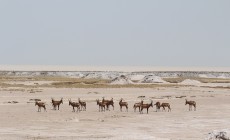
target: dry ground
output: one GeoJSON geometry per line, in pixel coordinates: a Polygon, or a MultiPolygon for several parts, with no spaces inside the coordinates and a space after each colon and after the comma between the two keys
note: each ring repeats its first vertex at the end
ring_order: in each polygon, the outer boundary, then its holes
{"type": "Polygon", "coordinates": [[[29,90],[22,87],[14,88],[1,88],[0,95],[0,140],[31,139],[53,140],[90,139],[125,139],[134,139],[138,140],[142,139],[169,140],[167,139],[178,140],[198,140],[206,138],[208,133],[213,130],[229,128],[230,124],[230,90],[226,89],[197,87],[169,87],[147,88],[92,88],[88,89],[76,88],[45,88],[35,89],[40,92],[26,92],[29,90]],[[155,107],[151,108],[148,115],[145,110],[143,114],[133,111],[133,104],[140,101],[139,96],[145,96],[145,102],[150,102],[151,98],[154,104],[157,101],[170,103],[172,108],[172,112],[155,112],[155,107]],[[101,99],[103,96],[109,100],[113,96],[115,103],[115,110],[103,112],[98,112],[98,106],[96,106],[96,99],[101,99]],[[68,99],[77,100],[79,97],[87,102],[87,111],[83,111],[79,113],[72,112],[72,108],[68,105],[68,99]],[[47,112],[37,112],[37,107],[28,100],[37,98],[47,102],[47,112]],[[62,104],[59,111],[52,110],[50,102],[51,97],[57,99],[64,98],[64,104],[62,104]],[[175,98],[180,96],[186,96],[186,99],[197,101],[197,111],[188,111],[188,106],[185,106],[185,98],[175,98]],[[118,102],[121,97],[129,103],[129,112],[120,112],[118,102]],[[18,101],[18,104],[6,103],[9,101],[18,101]]]}
{"type": "Polygon", "coordinates": [[[25,76],[8,76],[0,75],[0,87],[5,88],[11,87],[30,88],[40,88],[38,87],[45,88],[146,88],[167,87],[174,87],[176,86],[183,87],[187,85],[182,85],[179,83],[187,79],[200,81],[202,83],[198,86],[204,86],[209,87],[207,86],[226,88],[230,89],[230,79],[228,78],[224,79],[218,78],[210,78],[192,77],[188,77],[166,78],[161,78],[164,80],[169,83],[163,84],[164,83],[159,84],[155,83],[149,83],[145,84],[141,83],[135,83],[137,82],[133,80],[134,84],[118,85],[112,85],[110,84],[111,80],[98,79],[94,79],[74,78],[69,77],[47,76],[35,76],[31,77],[25,76]]]}

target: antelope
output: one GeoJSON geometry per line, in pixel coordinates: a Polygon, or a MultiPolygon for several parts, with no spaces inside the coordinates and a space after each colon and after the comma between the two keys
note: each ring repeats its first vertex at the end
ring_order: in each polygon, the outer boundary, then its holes
{"type": "Polygon", "coordinates": [[[152,100],[150,104],[143,104],[143,101],[141,104],[141,112],[139,113],[143,114],[143,109],[146,108],[147,109],[147,113],[148,115],[148,110],[150,106],[153,107],[153,103],[152,105],[153,101],[152,100]]]}
{"type": "Polygon", "coordinates": [[[122,111],[122,107],[125,106],[126,108],[127,113],[128,111],[128,103],[126,102],[122,102],[123,98],[121,98],[119,102],[120,107],[120,111],[122,111]]]}
{"type": "Polygon", "coordinates": [[[136,112],[136,108],[139,108],[139,113],[140,111],[141,104],[143,104],[143,100],[140,101],[142,102],[136,103],[134,104],[133,109],[134,107],[134,112],[136,112]]]}
{"type": "Polygon", "coordinates": [[[78,100],[81,106],[81,110],[86,111],[86,102],[81,101],[79,97],[78,100]]]}
{"type": "Polygon", "coordinates": [[[114,109],[114,105],[113,98],[110,99],[112,100],[105,100],[103,96],[102,102],[103,104],[107,104],[106,105],[107,110],[109,110],[109,107],[110,105],[113,106],[113,111],[114,109]]]}
{"type": "Polygon", "coordinates": [[[106,104],[103,104],[103,103],[99,101],[99,99],[96,100],[97,104],[98,106],[99,104],[99,112],[102,111],[105,111],[105,109],[106,104]],[[103,110],[103,109],[104,109],[104,110],[103,110]]]}
{"type": "Polygon", "coordinates": [[[194,111],[196,111],[196,102],[194,101],[187,101],[187,99],[185,99],[185,105],[189,104],[189,111],[192,111],[192,106],[194,106],[194,111]]]}
{"type": "Polygon", "coordinates": [[[54,110],[56,110],[56,106],[58,106],[58,111],[59,109],[59,107],[62,102],[63,105],[63,99],[62,97],[60,101],[55,101],[52,97],[51,100],[52,98],[52,103],[54,110]]]}
{"type": "Polygon", "coordinates": [[[73,108],[73,112],[75,112],[75,107],[77,107],[77,112],[80,112],[80,104],[77,102],[72,102],[70,98],[69,100],[69,107],[71,105],[73,108]]]}
{"type": "Polygon", "coordinates": [[[161,104],[159,103],[161,102],[157,102],[153,105],[156,105],[156,112],[159,111],[160,111],[161,104]]]}
{"type": "Polygon", "coordinates": [[[164,111],[167,106],[168,109],[168,113],[170,111],[171,112],[170,104],[168,103],[163,103],[159,106],[164,108],[163,109],[164,111]]]}
{"type": "Polygon", "coordinates": [[[45,108],[44,109],[45,112],[46,110],[45,103],[43,102],[37,102],[36,100],[35,105],[36,106],[37,104],[38,108],[38,112],[41,112],[41,107],[45,108]]]}

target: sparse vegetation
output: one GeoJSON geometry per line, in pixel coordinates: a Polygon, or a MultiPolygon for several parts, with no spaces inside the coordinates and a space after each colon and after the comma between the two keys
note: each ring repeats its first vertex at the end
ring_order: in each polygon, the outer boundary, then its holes
{"type": "Polygon", "coordinates": [[[199,81],[203,83],[230,83],[230,79],[216,78],[208,78],[194,77],[178,77],[174,78],[161,78],[165,81],[171,83],[179,83],[187,79],[195,80],[199,81]]]}
{"type": "Polygon", "coordinates": [[[150,88],[169,87],[173,87],[177,88],[182,87],[187,87],[187,85],[180,85],[176,84],[179,83],[187,79],[195,80],[199,81],[203,83],[230,83],[230,79],[212,78],[187,77],[169,78],[164,78],[162,79],[170,83],[166,84],[153,83],[149,84],[140,84],[136,83],[134,84],[114,85],[108,84],[112,81],[111,80],[99,79],[94,79],[74,78],[67,77],[51,76],[35,76],[31,77],[19,76],[0,76],[0,87],[3,88],[23,88],[19,90],[24,92],[26,88],[28,93],[43,92],[39,90],[35,90],[35,89],[42,88],[150,88]],[[44,81],[45,83],[40,85],[38,81],[42,82],[44,81]],[[26,82],[33,82],[29,86],[26,82]]]}

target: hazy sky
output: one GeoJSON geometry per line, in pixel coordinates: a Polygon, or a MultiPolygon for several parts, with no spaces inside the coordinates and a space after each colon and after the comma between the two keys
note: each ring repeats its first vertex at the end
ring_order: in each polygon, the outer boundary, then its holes
{"type": "Polygon", "coordinates": [[[183,0],[85,0],[57,0],[49,1],[41,0],[37,1],[27,0],[0,0],[0,64],[47,65],[109,65],[174,66],[230,66],[230,0],[193,0],[189,1],[183,0]]]}

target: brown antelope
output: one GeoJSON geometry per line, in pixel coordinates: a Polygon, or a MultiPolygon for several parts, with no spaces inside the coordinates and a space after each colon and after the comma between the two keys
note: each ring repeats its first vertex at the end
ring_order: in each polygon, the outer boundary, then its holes
{"type": "Polygon", "coordinates": [[[80,104],[77,102],[72,102],[70,98],[69,100],[69,107],[71,105],[73,108],[73,112],[75,112],[75,107],[77,107],[77,112],[80,112],[80,104]]]}
{"type": "Polygon", "coordinates": [[[156,112],[159,111],[160,111],[161,104],[159,103],[161,102],[157,102],[153,105],[156,105],[156,112]]]}
{"type": "Polygon", "coordinates": [[[81,110],[86,111],[86,102],[81,101],[79,97],[78,100],[81,106],[81,110]]]}
{"type": "Polygon", "coordinates": [[[170,111],[171,112],[170,104],[168,103],[163,103],[159,106],[164,108],[162,109],[166,111],[165,109],[167,106],[168,110],[168,113],[170,111]]]}
{"type": "Polygon", "coordinates": [[[105,111],[106,104],[103,104],[103,103],[99,101],[99,99],[96,100],[97,104],[98,106],[99,104],[99,113],[101,111],[105,111]]]}
{"type": "Polygon", "coordinates": [[[152,105],[153,101],[152,100],[150,104],[143,104],[143,101],[141,104],[141,109],[140,113],[143,114],[143,109],[146,108],[147,109],[147,113],[148,115],[148,110],[150,106],[153,107],[153,103],[152,105]]]}
{"type": "Polygon", "coordinates": [[[194,106],[194,111],[196,111],[196,102],[194,101],[187,101],[187,99],[185,99],[185,105],[189,104],[189,111],[192,111],[192,106],[194,106]]]}
{"type": "Polygon", "coordinates": [[[62,97],[60,101],[56,101],[52,98],[51,97],[52,101],[52,104],[55,111],[57,106],[58,106],[58,111],[59,109],[59,107],[62,102],[63,105],[63,99],[62,97]]]}
{"type": "Polygon", "coordinates": [[[110,99],[112,100],[105,100],[103,96],[102,102],[103,104],[107,104],[106,105],[107,110],[109,110],[109,107],[110,105],[113,106],[113,111],[114,109],[114,105],[113,98],[110,99]]]}
{"type": "Polygon", "coordinates": [[[134,107],[134,112],[136,112],[136,108],[139,108],[139,113],[140,111],[141,104],[143,104],[143,100],[140,101],[142,102],[136,103],[134,104],[133,109],[134,107]]]}
{"type": "Polygon", "coordinates": [[[120,111],[122,111],[122,107],[125,106],[126,108],[127,113],[128,111],[128,103],[126,102],[122,102],[123,98],[121,98],[119,102],[120,107],[120,111]]]}
{"type": "Polygon", "coordinates": [[[38,108],[38,112],[41,112],[41,107],[45,108],[44,109],[45,112],[46,110],[45,103],[43,102],[37,102],[36,100],[35,105],[36,106],[37,104],[38,108]]]}

